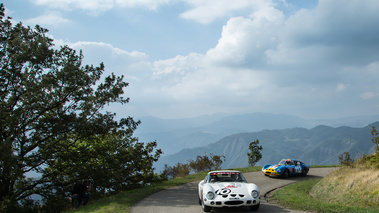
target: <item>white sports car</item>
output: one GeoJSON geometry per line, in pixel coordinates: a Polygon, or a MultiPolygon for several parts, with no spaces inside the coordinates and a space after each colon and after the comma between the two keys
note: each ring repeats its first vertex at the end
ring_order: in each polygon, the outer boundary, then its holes
{"type": "Polygon", "coordinates": [[[259,190],[258,186],[252,183],[248,183],[240,171],[226,170],[221,171],[213,171],[208,173],[204,180],[203,180],[198,184],[198,188],[199,204],[201,205],[204,212],[210,212],[212,208],[221,207],[239,207],[244,206],[248,207],[254,211],[258,211],[260,203],[259,190]]]}

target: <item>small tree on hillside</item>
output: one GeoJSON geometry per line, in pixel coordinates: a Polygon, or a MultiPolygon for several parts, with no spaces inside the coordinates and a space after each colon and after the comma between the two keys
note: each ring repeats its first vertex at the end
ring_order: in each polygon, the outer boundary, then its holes
{"type": "Polygon", "coordinates": [[[372,130],[371,133],[373,137],[371,140],[372,140],[372,141],[375,145],[376,152],[378,152],[379,150],[379,133],[374,126],[372,126],[372,130]]]}
{"type": "Polygon", "coordinates": [[[352,166],[354,162],[353,158],[352,160],[349,153],[350,152],[344,152],[344,153],[338,156],[339,162],[340,165],[345,166],[352,166]]]}
{"type": "Polygon", "coordinates": [[[249,144],[249,151],[251,151],[247,153],[249,166],[253,167],[262,157],[262,155],[260,151],[263,149],[262,146],[259,145],[259,140],[255,140],[249,144]]]}

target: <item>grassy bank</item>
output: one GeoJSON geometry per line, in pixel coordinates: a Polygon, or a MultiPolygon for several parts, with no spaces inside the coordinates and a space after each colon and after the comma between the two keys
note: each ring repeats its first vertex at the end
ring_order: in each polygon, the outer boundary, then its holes
{"type": "Polygon", "coordinates": [[[274,200],[277,203],[287,208],[292,209],[314,212],[336,212],[340,213],[344,212],[348,213],[353,212],[363,212],[367,213],[372,212],[379,212],[379,208],[369,207],[354,206],[353,207],[354,203],[350,206],[345,205],[348,203],[341,204],[333,202],[328,201],[324,201],[318,197],[316,198],[311,196],[310,193],[313,187],[317,187],[317,186],[322,179],[314,179],[310,180],[304,181],[287,186],[282,189],[275,192],[270,199],[274,200]]]}
{"type": "Polygon", "coordinates": [[[292,184],[274,192],[269,199],[287,208],[306,211],[327,212],[379,212],[379,170],[373,166],[367,166],[366,163],[359,162],[349,167],[342,167],[334,171],[322,179],[314,179],[292,184]]]}

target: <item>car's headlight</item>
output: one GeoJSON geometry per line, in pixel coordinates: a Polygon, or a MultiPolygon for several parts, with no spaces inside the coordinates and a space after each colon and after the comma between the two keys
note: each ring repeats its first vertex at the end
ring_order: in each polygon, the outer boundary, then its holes
{"type": "Polygon", "coordinates": [[[206,198],[209,200],[213,200],[215,196],[216,195],[212,192],[210,191],[206,194],[206,198]]]}
{"type": "Polygon", "coordinates": [[[255,190],[254,189],[251,193],[252,197],[256,199],[259,195],[259,192],[255,190]]]}

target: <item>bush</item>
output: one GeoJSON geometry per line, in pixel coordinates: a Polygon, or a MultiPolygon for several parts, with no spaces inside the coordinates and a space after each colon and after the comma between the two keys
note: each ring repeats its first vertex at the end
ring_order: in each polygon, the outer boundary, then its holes
{"type": "Polygon", "coordinates": [[[165,163],[165,168],[162,174],[162,176],[166,179],[173,179],[179,177],[184,177],[188,175],[189,175],[190,171],[189,166],[190,165],[186,164],[177,163],[176,166],[171,167],[166,164],[165,163]]]}
{"type": "Polygon", "coordinates": [[[198,172],[215,170],[219,170],[221,167],[222,162],[225,161],[225,156],[223,155],[214,155],[211,153],[209,158],[207,155],[201,156],[197,156],[196,160],[192,160],[189,162],[189,166],[194,172],[198,172]]]}
{"type": "Polygon", "coordinates": [[[371,155],[363,155],[360,159],[356,161],[356,165],[358,165],[367,168],[372,168],[379,169],[379,156],[378,152],[371,155]]]}
{"type": "Polygon", "coordinates": [[[196,160],[190,160],[188,164],[177,163],[176,166],[172,167],[166,164],[165,163],[165,168],[161,175],[164,179],[173,179],[179,177],[184,177],[190,174],[190,169],[196,173],[200,172],[205,171],[217,170],[221,168],[221,164],[225,161],[225,156],[223,155],[216,155],[210,154],[210,156],[205,155],[203,156],[197,156],[196,160]]]}
{"type": "Polygon", "coordinates": [[[353,166],[354,160],[350,158],[350,156],[349,152],[344,152],[344,153],[338,156],[339,161],[339,165],[344,166],[351,166],[349,167],[353,166]]]}

